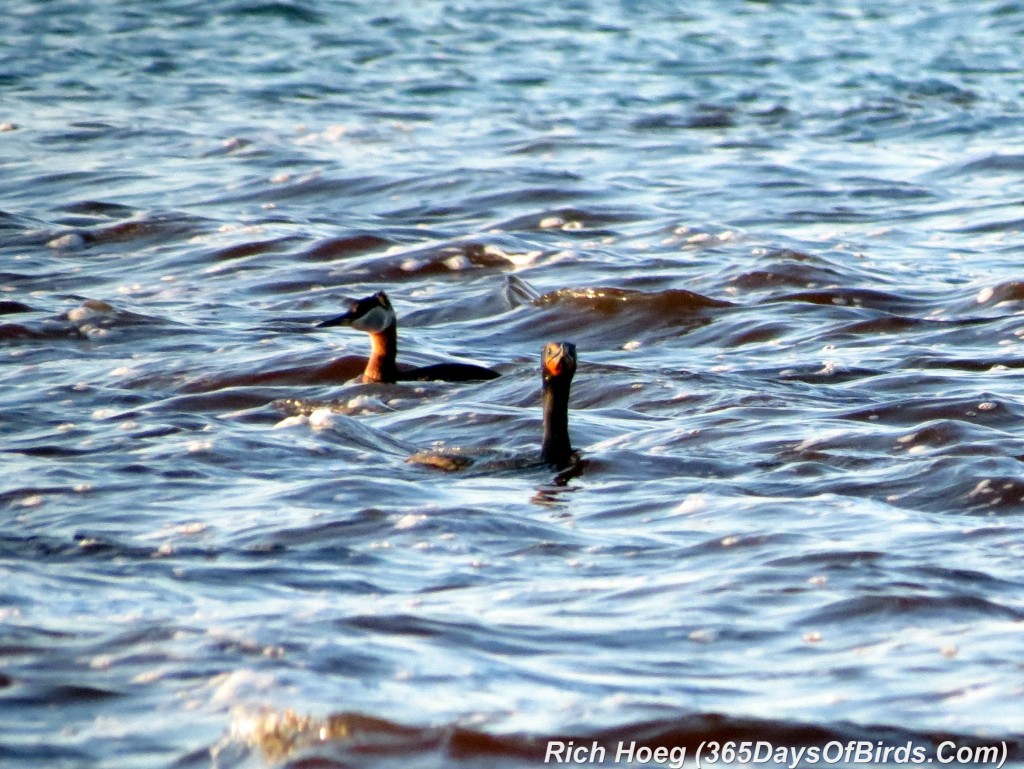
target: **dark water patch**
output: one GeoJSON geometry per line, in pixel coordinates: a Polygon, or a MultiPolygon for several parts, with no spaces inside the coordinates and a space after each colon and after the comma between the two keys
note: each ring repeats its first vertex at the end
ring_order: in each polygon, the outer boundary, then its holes
{"type": "Polygon", "coordinates": [[[149,178],[148,174],[141,171],[136,173],[122,172],[83,172],[65,172],[44,174],[31,180],[30,191],[22,187],[9,195],[12,202],[17,200],[32,199],[41,194],[46,194],[49,199],[66,197],[71,190],[76,197],[89,190],[94,190],[93,194],[100,196],[108,196],[112,189],[135,183],[143,184],[149,178]]]}
{"type": "MultiPolygon", "coordinates": [[[[485,293],[464,296],[460,302],[431,302],[427,305],[401,314],[399,321],[401,327],[420,328],[434,326],[449,326],[460,323],[478,324],[482,319],[495,318],[515,308],[531,305],[540,298],[540,294],[531,286],[515,276],[506,276],[505,282],[490,285],[485,293]]],[[[453,334],[457,334],[459,330],[452,328],[453,334]]]]}
{"type": "Polygon", "coordinates": [[[987,511],[1002,510],[1024,513],[1024,482],[1017,476],[995,476],[983,478],[969,489],[962,487],[966,493],[962,493],[960,497],[974,508],[980,508],[987,511]]]}
{"type": "Polygon", "coordinates": [[[29,231],[33,231],[46,225],[43,220],[10,211],[0,210],[0,231],[11,231],[5,237],[5,241],[0,247],[5,247],[12,244],[6,238],[12,237],[15,233],[19,234],[29,231]]]}
{"type": "MultiPolygon", "coordinates": [[[[108,653],[113,649],[133,650],[139,644],[147,645],[160,643],[174,640],[180,628],[170,626],[162,624],[151,624],[143,623],[138,626],[129,628],[96,640],[93,648],[96,653],[108,653]]],[[[158,660],[163,658],[157,655],[158,660]]]]}
{"type": "Polygon", "coordinates": [[[794,222],[809,224],[861,224],[871,221],[872,217],[867,213],[850,206],[834,205],[826,208],[812,209],[795,209],[787,212],[786,218],[794,222]]]}
{"type": "Polygon", "coordinates": [[[278,20],[309,25],[322,25],[326,20],[322,14],[314,10],[304,3],[280,2],[243,2],[234,4],[222,11],[223,15],[243,18],[248,17],[253,17],[264,20],[278,20]]]}
{"type": "Polygon", "coordinates": [[[79,305],[56,316],[56,323],[49,324],[45,329],[50,335],[87,339],[102,339],[114,332],[120,335],[135,331],[143,335],[148,329],[159,327],[164,335],[184,330],[164,318],[142,314],[117,307],[103,300],[85,299],[79,305]]]}
{"type": "Polygon", "coordinates": [[[974,306],[991,307],[997,307],[1005,303],[1012,303],[1024,301],[1024,281],[1018,280],[1008,281],[983,289],[977,295],[974,299],[974,306]]]}
{"type": "Polygon", "coordinates": [[[982,235],[996,233],[1004,233],[1015,234],[1020,232],[1024,227],[1024,218],[1014,218],[988,222],[957,228],[956,232],[966,235],[982,235]]]}
{"type": "MultiPolygon", "coordinates": [[[[501,211],[521,206],[535,207],[541,204],[553,204],[561,202],[576,202],[589,197],[597,197],[593,193],[575,188],[579,178],[571,177],[560,180],[561,186],[553,187],[538,186],[501,192],[491,192],[481,195],[476,195],[464,201],[466,209],[480,215],[492,216],[501,211]]],[[[574,218],[574,222],[581,221],[574,218]]]]}
{"type": "Polygon", "coordinates": [[[210,255],[211,259],[218,262],[229,261],[268,254],[284,252],[304,241],[296,237],[283,237],[268,240],[247,242],[214,250],[210,255]]]}
{"type": "MultiPolygon", "coordinates": [[[[265,280],[262,273],[257,274],[250,282],[259,284],[261,293],[268,295],[289,295],[300,294],[319,287],[334,285],[349,285],[358,280],[350,280],[343,276],[335,278],[325,278],[321,270],[305,269],[293,269],[288,273],[289,277],[285,279],[273,280],[265,280]]],[[[230,279],[252,268],[252,266],[245,266],[231,271],[226,277],[230,279]]]]}
{"type": "Polygon", "coordinates": [[[951,104],[957,106],[967,107],[975,104],[982,96],[974,89],[963,87],[947,79],[934,77],[920,80],[908,81],[896,80],[894,85],[897,90],[903,91],[910,100],[919,101],[934,100],[951,104]]]}
{"type": "Polygon", "coordinates": [[[939,200],[939,196],[931,189],[927,187],[911,183],[892,180],[854,177],[843,181],[857,187],[849,193],[852,199],[875,199],[885,201],[910,201],[939,200]]]}
{"type": "MultiPolygon", "coordinates": [[[[274,369],[232,374],[204,374],[188,381],[182,388],[183,393],[208,393],[216,391],[249,388],[336,384],[344,384],[361,375],[366,365],[366,358],[353,356],[343,356],[323,364],[313,364],[281,369],[274,369]]],[[[233,408],[246,408],[257,404],[241,398],[233,408]]],[[[225,404],[235,401],[235,393],[228,393],[225,404]]],[[[191,401],[202,405],[205,401],[191,401]]]]}
{"type": "Polygon", "coordinates": [[[1013,474],[1019,470],[1020,461],[1002,455],[983,446],[978,451],[972,444],[965,447],[953,446],[919,455],[902,451],[908,447],[897,444],[891,454],[906,457],[901,465],[894,465],[883,474],[870,477],[826,477],[825,486],[830,492],[851,497],[867,496],[897,504],[903,509],[927,511],[942,515],[1017,515],[1024,511],[1022,487],[1013,474]]]}
{"type": "Polygon", "coordinates": [[[20,761],[29,766],[33,765],[68,766],[93,764],[99,759],[94,751],[67,745],[39,744],[7,744],[0,742],[0,757],[10,761],[20,761]]]}
{"type": "Polygon", "coordinates": [[[75,633],[14,623],[10,623],[5,628],[5,635],[0,641],[0,657],[6,657],[36,654],[55,647],[61,647],[74,641],[77,637],[75,633]]]}
{"type": "Polygon", "coordinates": [[[1009,174],[1018,175],[1024,170],[1024,154],[995,153],[963,162],[958,162],[945,167],[932,174],[946,178],[951,177],[980,175],[984,176],[1009,174]]]}
{"type": "Polygon", "coordinates": [[[981,358],[977,357],[951,357],[929,354],[920,354],[907,357],[905,362],[907,366],[923,370],[945,369],[957,371],[974,372],[990,372],[1005,369],[1013,369],[1024,368],[1024,358],[1011,355],[981,358]]]}
{"type": "Polygon", "coordinates": [[[854,322],[837,329],[837,333],[855,335],[872,335],[899,334],[926,326],[930,324],[937,324],[942,322],[917,318],[889,315],[867,320],[854,322]]]}
{"type": "Polygon", "coordinates": [[[14,300],[4,300],[0,302],[0,315],[13,314],[29,312],[33,312],[35,310],[28,305],[14,300]]]}
{"type": "Polygon", "coordinates": [[[338,629],[351,629],[372,633],[381,632],[391,636],[432,639],[444,643],[456,643],[488,653],[511,657],[528,656],[537,652],[554,636],[563,642],[570,642],[578,634],[569,630],[550,631],[533,627],[519,626],[514,638],[496,628],[469,621],[451,622],[409,614],[386,615],[359,615],[337,622],[338,629]]]}
{"type": "Polygon", "coordinates": [[[176,241],[197,235],[207,230],[211,224],[200,217],[177,213],[154,212],[145,214],[140,218],[85,230],[79,233],[88,245],[101,246],[114,244],[129,243],[136,247],[170,241],[176,241]]]}
{"type": "Polygon", "coordinates": [[[853,382],[873,378],[883,373],[881,369],[868,368],[841,364],[837,365],[827,361],[823,364],[814,364],[808,367],[793,367],[780,370],[776,374],[779,380],[786,381],[802,382],[808,384],[836,384],[853,382]]]}
{"type": "Polygon", "coordinates": [[[127,219],[140,213],[133,207],[113,202],[98,200],[84,200],[63,205],[60,210],[68,214],[84,217],[96,220],[127,219]]]}
{"type": "MultiPolygon", "coordinates": [[[[514,267],[514,263],[508,254],[498,245],[485,241],[470,240],[466,241],[452,241],[425,247],[419,247],[361,258],[348,264],[343,274],[338,276],[347,284],[374,280],[380,283],[408,282],[435,277],[459,277],[468,272],[509,270],[514,267]]],[[[326,285],[333,285],[327,280],[326,285]]]]}
{"type": "Polygon", "coordinates": [[[329,239],[320,242],[300,255],[303,260],[315,262],[329,261],[374,251],[382,251],[395,244],[380,236],[368,233],[329,239]]]}
{"type": "MultiPolygon", "coordinates": [[[[547,138],[540,140],[516,140],[507,147],[507,152],[513,155],[545,155],[553,153],[571,153],[575,151],[598,150],[607,148],[607,144],[602,141],[596,141],[583,136],[565,136],[567,137],[547,138]]],[[[580,181],[582,177],[574,176],[575,181],[580,181]]]]}
{"type": "Polygon", "coordinates": [[[107,138],[121,130],[120,126],[109,123],[97,121],[80,121],[69,123],[67,129],[47,133],[39,136],[35,139],[40,145],[89,142],[99,139],[107,138]]]}
{"type": "MultiPolygon", "coordinates": [[[[905,448],[926,446],[932,449],[951,445],[962,446],[969,446],[972,440],[985,437],[985,430],[979,426],[960,420],[975,418],[979,412],[969,409],[959,415],[961,419],[939,419],[916,424],[912,430],[903,434],[896,438],[896,443],[905,448]]],[[[993,427],[1006,427],[1004,411],[1002,419],[994,418],[985,421],[993,427]]],[[[1005,436],[1006,433],[992,431],[995,437],[1005,436]]]]}
{"type": "Polygon", "coordinates": [[[49,686],[37,683],[23,682],[8,693],[0,693],[0,700],[12,706],[48,706],[55,702],[61,702],[72,706],[123,697],[124,693],[119,691],[84,685],[61,685],[49,686]]]}
{"type": "Polygon", "coordinates": [[[743,313],[717,319],[713,326],[704,326],[699,330],[694,330],[693,344],[711,343],[726,348],[735,348],[768,343],[783,339],[793,332],[794,328],[792,324],[786,322],[754,319],[743,313]]]}
{"type": "Polygon", "coordinates": [[[259,540],[290,549],[302,548],[324,553],[329,544],[335,556],[344,558],[347,562],[368,563],[367,556],[361,555],[357,557],[349,544],[373,536],[380,536],[393,527],[392,517],[387,513],[377,508],[368,508],[357,512],[342,520],[316,522],[299,527],[280,528],[274,531],[257,535],[259,540]]]}
{"type": "MultiPolygon", "coordinates": [[[[25,485],[17,486],[13,483],[9,483],[5,489],[0,493],[0,505],[9,509],[15,509],[25,506],[26,500],[33,501],[50,496],[60,496],[64,495],[71,496],[79,494],[72,486],[40,486],[25,485]]],[[[39,540],[35,537],[29,537],[25,540],[33,543],[40,542],[45,547],[48,540],[39,540]]],[[[12,542],[18,542],[22,541],[17,535],[13,535],[12,542]]]]}
{"type": "Polygon", "coordinates": [[[607,316],[629,313],[637,319],[638,324],[646,323],[669,324],[707,310],[731,307],[733,303],[709,297],[684,289],[676,289],[652,293],[608,287],[560,289],[543,295],[535,302],[541,307],[564,307],[573,311],[581,311],[607,316]]]}
{"type": "Polygon", "coordinates": [[[435,97],[470,92],[474,87],[473,82],[458,83],[447,81],[432,80],[408,85],[402,88],[402,93],[412,97],[435,97]]]}
{"type": "Polygon", "coordinates": [[[814,291],[806,291],[774,297],[765,301],[778,302],[800,302],[820,305],[874,309],[894,314],[905,313],[919,307],[916,301],[900,295],[873,289],[843,288],[831,288],[814,291]]]}
{"type": "Polygon", "coordinates": [[[932,584],[937,580],[951,587],[974,586],[997,590],[1015,590],[1016,586],[994,578],[989,574],[978,570],[954,568],[932,565],[920,565],[908,570],[911,575],[918,574],[925,584],[932,584]]]}
{"type": "Polygon", "coordinates": [[[1,323],[0,328],[0,342],[7,341],[51,341],[71,339],[80,339],[84,338],[77,328],[35,328],[20,324],[8,323],[1,323]]]}
{"type": "MultiPolygon", "coordinates": [[[[124,561],[144,562],[154,556],[156,551],[153,547],[132,545],[103,535],[77,532],[66,538],[46,536],[9,536],[0,538],[0,556],[11,559],[34,556],[61,563],[85,559],[120,563],[124,561]]],[[[34,493],[45,495],[57,495],[57,490],[40,489],[34,493]]],[[[117,488],[110,485],[105,488],[117,488]]],[[[72,492],[82,496],[81,492],[72,492]]]]}
{"type": "Polygon", "coordinates": [[[88,449],[78,449],[62,445],[45,444],[22,447],[12,446],[0,450],[5,453],[15,453],[27,456],[54,459],[68,459],[106,450],[106,447],[99,447],[88,449]]]}
{"type": "MultiPolygon", "coordinates": [[[[227,384],[223,386],[208,383],[211,389],[194,395],[184,395],[168,398],[148,406],[147,410],[172,414],[181,413],[230,412],[259,408],[280,398],[280,390],[236,384],[227,384]]],[[[189,387],[199,386],[194,383],[189,387]]]]}
{"type": "Polygon", "coordinates": [[[720,107],[712,105],[699,105],[694,111],[682,113],[670,112],[657,112],[647,114],[633,120],[631,127],[638,131],[666,131],[682,129],[725,129],[733,127],[736,123],[732,109],[727,107],[720,107]]]}
{"type": "Polygon", "coordinates": [[[287,203],[295,205],[309,199],[319,201],[337,199],[341,200],[370,198],[393,191],[401,186],[402,181],[373,175],[346,177],[330,177],[313,173],[294,177],[279,177],[275,175],[268,181],[262,179],[245,186],[241,192],[233,190],[201,203],[204,205],[224,205],[248,202],[272,205],[287,203]]]}
{"type": "Polygon", "coordinates": [[[589,209],[567,208],[554,208],[498,221],[492,225],[493,229],[510,232],[535,232],[540,231],[575,232],[592,237],[596,233],[614,233],[616,226],[634,222],[641,218],[640,211],[632,211],[628,208],[594,208],[589,209]]]}
{"type": "Polygon", "coordinates": [[[457,221],[463,218],[472,219],[478,214],[472,210],[468,210],[459,204],[442,203],[444,204],[406,206],[387,212],[388,218],[412,224],[425,223],[439,226],[446,221],[457,221]]]}
{"type": "Polygon", "coordinates": [[[834,272],[823,270],[819,267],[812,265],[781,263],[779,265],[764,269],[753,270],[731,278],[729,283],[740,289],[747,290],[756,290],[787,286],[802,288],[808,288],[835,281],[837,276],[834,272]]]}
{"type": "Polygon", "coordinates": [[[233,136],[222,141],[215,148],[209,149],[201,153],[201,158],[211,158],[224,157],[238,155],[249,156],[262,154],[260,150],[254,146],[253,140],[237,136],[233,136]]]}
{"type": "Polygon", "coordinates": [[[758,290],[789,286],[802,289],[819,289],[826,290],[854,284],[889,283],[889,278],[850,260],[848,252],[819,253],[788,248],[758,248],[754,249],[752,263],[738,259],[730,272],[739,272],[731,276],[727,285],[731,289],[758,290]]]}
{"type": "Polygon", "coordinates": [[[783,546],[780,550],[785,550],[787,546],[792,546],[798,544],[800,540],[799,536],[787,534],[754,534],[745,536],[732,536],[725,538],[718,536],[700,542],[688,548],[688,554],[697,555],[712,555],[727,550],[732,553],[739,549],[751,548],[760,550],[775,545],[783,546]]]}
{"type": "Polygon", "coordinates": [[[887,620],[905,622],[960,622],[975,621],[979,618],[994,618],[1018,621],[1024,618],[1024,612],[971,594],[933,595],[913,593],[890,595],[876,595],[840,600],[812,613],[806,620],[812,623],[839,623],[887,620]]]}
{"type": "Polygon", "coordinates": [[[797,555],[783,556],[767,562],[768,566],[793,567],[811,566],[816,570],[851,571],[884,560],[888,555],[882,552],[866,550],[830,550],[828,551],[811,551],[797,555]]]}

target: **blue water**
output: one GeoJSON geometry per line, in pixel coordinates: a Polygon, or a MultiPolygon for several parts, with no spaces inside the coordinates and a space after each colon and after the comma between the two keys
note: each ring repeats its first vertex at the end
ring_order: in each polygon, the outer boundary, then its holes
{"type": "Polygon", "coordinates": [[[684,746],[729,739],[808,747],[862,740],[894,745],[1006,746],[1007,760],[1022,764],[1024,458],[1022,221],[1024,3],[597,2],[149,2],[19,2],[0,15],[0,522],[0,761],[5,767],[540,766],[549,739],[684,746]],[[575,341],[579,352],[569,431],[585,462],[565,476],[522,462],[487,462],[450,474],[404,462],[418,448],[531,458],[540,443],[539,350],[551,339],[575,341]],[[352,298],[385,289],[399,314],[399,361],[419,365],[454,359],[495,367],[501,378],[477,383],[360,384],[369,342],[358,330],[315,328],[352,298]]]}

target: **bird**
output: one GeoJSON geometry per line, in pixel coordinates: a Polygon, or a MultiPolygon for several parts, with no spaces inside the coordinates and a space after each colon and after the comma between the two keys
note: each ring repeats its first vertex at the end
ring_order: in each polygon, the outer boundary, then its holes
{"type": "Polygon", "coordinates": [[[318,328],[346,326],[368,333],[371,343],[371,353],[361,379],[365,383],[394,383],[400,381],[421,381],[434,380],[460,382],[495,379],[501,374],[489,368],[466,363],[448,362],[415,368],[401,367],[397,364],[397,316],[385,291],[379,292],[359,299],[350,300],[345,314],[317,323],[318,328]]]}
{"type": "MultiPolygon", "coordinates": [[[[511,469],[529,467],[540,463],[561,472],[579,465],[579,453],[572,448],[568,427],[568,417],[570,386],[577,368],[577,356],[575,344],[563,341],[549,343],[544,346],[541,357],[543,430],[540,452],[527,457],[504,458],[487,464],[495,469],[511,469]]],[[[416,452],[408,458],[407,462],[446,471],[462,470],[475,463],[475,458],[464,451],[457,450],[433,450],[416,452]]]]}
{"type": "Polygon", "coordinates": [[[558,469],[563,469],[574,463],[579,455],[572,449],[568,428],[568,411],[570,386],[577,367],[576,345],[565,341],[547,343],[542,352],[543,437],[541,448],[541,458],[545,463],[558,469]]]}

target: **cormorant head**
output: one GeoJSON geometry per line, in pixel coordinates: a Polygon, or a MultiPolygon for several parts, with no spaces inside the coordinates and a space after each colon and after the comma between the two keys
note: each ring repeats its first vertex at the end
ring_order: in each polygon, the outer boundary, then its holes
{"type": "Polygon", "coordinates": [[[545,384],[555,381],[563,381],[567,384],[571,381],[576,371],[577,361],[575,344],[568,342],[550,342],[545,346],[542,356],[542,376],[545,384]]]}
{"type": "Polygon", "coordinates": [[[384,290],[370,296],[349,301],[347,310],[344,314],[317,324],[317,327],[346,326],[372,334],[380,333],[396,323],[396,315],[384,290]]]}

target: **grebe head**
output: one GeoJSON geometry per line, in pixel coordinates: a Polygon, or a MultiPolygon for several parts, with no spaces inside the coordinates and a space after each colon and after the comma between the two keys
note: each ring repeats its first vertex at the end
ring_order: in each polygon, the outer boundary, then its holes
{"type": "Polygon", "coordinates": [[[571,381],[575,373],[577,365],[576,348],[575,344],[568,342],[551,342],[546,345],[543,351],[542,362],[542,374],[544,383],[548,384],[555,381],[563,381],[567,384],[571,381]]]}
{"type": "Polygon", "coordinates": [[[317,324],[318,327],[347,326],[372,334],[377,334],[396,324],[396,315],[384,290],[370,296],[349,301],[347,310],[344,314],[317,324]]]}

